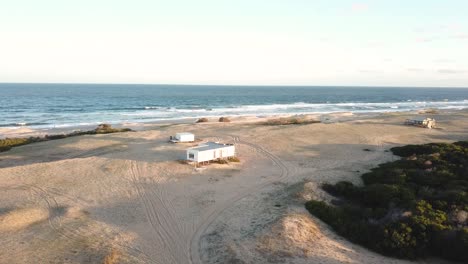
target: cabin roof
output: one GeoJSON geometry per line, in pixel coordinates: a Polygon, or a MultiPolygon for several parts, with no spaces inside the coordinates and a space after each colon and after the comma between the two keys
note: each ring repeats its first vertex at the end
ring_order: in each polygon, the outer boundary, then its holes
{"type": "Polygon", "coordinates": [[[224,144],[216,142],[207,142],[195,147],[190,148],[187,150],[205,151],[210,150],[219,149],[232,146],[234,145],[230,144],[224,144]]]}
{"type": "Polygon", "coordinates": [[[194,134],[193,133],[185,132],[179,132],[181,133],[176,133],[176,135],[182,136],[186,135],[189,136],[193,136],[194,134]]]}

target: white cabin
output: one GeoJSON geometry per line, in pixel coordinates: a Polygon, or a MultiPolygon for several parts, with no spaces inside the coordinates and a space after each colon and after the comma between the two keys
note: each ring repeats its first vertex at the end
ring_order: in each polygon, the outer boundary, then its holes
{"type": "Polygon", "coordinates": [[[195,140],[195,135],[191,133],[183,132],[181,133],[175,133],[177,134],[173,137],[171,137],[171,142],[177,143],[180,142],[194,142],[195,140]]]}
{"type": "Polygon", "coordinates": [[[235,146],[231,144],[223,144],[216,142],[208,142],[192,148],[187,149],[186,153],[187,157],[187,160],[195,162],[205,162],[214,160],[227,158],[235,156],[235,146]]]}
{"type": "Polygon", "coordinates": [[[416,118],[407,119],[405,122],[406,125],[410,125],[422,127],[427,128],[431,128],[435,127],[436,123],[435,119],[431,118],[419,117],[414,117],[416,118]]]}

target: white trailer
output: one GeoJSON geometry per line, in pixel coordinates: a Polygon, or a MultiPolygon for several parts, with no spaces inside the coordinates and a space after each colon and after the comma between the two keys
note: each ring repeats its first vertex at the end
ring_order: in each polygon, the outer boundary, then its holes
{"type": "Polygon", "coordinates": [[[181,133],[175,133],[177,134],[173,137],[171,137],[170,141],[174,143],[194,142],[195,140],[195,135],[191,133],[183,132],[181,133]]]}
{"type": "Polygon", "coordinates": [[[186,153],[187,157],[187,160],[199,163],[200,162],[205,162],[219,159],[223,159],[235,156],[235,146],[232,144],[223,144],[216,142],[208,142],[192,148],[187,149],[186,153]]]}

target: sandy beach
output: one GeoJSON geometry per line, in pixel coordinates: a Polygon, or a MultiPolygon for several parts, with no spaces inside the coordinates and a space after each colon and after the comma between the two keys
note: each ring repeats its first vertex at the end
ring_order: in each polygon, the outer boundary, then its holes
{"type": "MultiPolygon", "coordinates": [[[[21,146],[0,154],[0,263],[103,263],[106,258],[113,263],[153,263],[157,264],[218,263],[441,263],[441,260],[422,260],[414,262],[385,257],[349,242],[338,236],[326,225],[309,214],[304,207],[305,201],[312,199],[331,200],[320,188],[320,183],[346,180],[360,184],[360,175],[380,163],[397,159],[388,150],[393,146],[434,142],[449,142],[468,139],[468,110],[448,111],[427,115],[438,120],[438,129],[426,129],[402,125],[405,119],[418,113],[394,113],[359,115],[344,113],[308,116],[322,122],[304,125],[270,126],[258,124],[272,117],[239,117],[228,123],[211,122],[196,124],[191,120],[174,124],[167,123],[149,124],[121,124],[138,131],[103,135],[88,135],[21,146]],[[185,149],[195,144],[169,144],[168,138],[178,132],[191,132],[204,141],[218,141],[235,144],[240,163],[214,164],[200,168],[178,162],[185,156],[185,149]]],[[[42,131],[25,128],[4,129],[0,130],[1,137],[28,136],[67,132],[71,129],[46,130],[42,131]]]]}

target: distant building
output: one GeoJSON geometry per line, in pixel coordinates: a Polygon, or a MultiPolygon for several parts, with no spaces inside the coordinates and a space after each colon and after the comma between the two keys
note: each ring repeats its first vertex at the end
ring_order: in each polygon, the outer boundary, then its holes
{"type": "Polygon", "coordinates": [[[195,141],[195,135],[191,133],[183,132],[181,133],[176,133],[176,134],[173,138],[171,135],[170,141],[174,143],[193,142],[195,141]]]}
{"type": "Polygon", "coordinates": [[[406,125],[410,125],[427,128],[434,128],[436,124],[436,123],[435,119],[422,117],[414,117],[416,118],[407,119],[405,122],[406,125]]]}
{"type": "Polygon", "coordinates": [[[235,156],[235,146],[232,144],[223,144],[216,142],[208,142],[192,148],[187,149],[186,153],[187,157],[187,160],[199,163],[200,162],[205,162],[219,159],[223,159],[235,156]]]}

